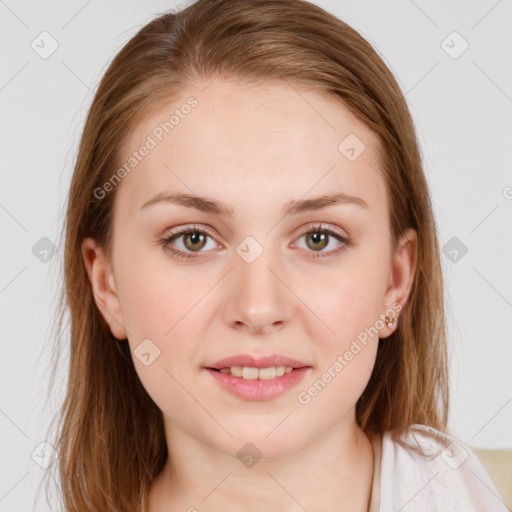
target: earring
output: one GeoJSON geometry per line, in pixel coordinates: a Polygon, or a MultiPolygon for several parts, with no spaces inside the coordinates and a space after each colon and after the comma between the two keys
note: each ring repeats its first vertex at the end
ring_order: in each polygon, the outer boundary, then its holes
{"type": "Polygon", "coordinates": [[[385,321],[386,325],[390,328],[393,328],[393,326],[395,319],[394,317],[387,316],[385,317],[385,321]]]}

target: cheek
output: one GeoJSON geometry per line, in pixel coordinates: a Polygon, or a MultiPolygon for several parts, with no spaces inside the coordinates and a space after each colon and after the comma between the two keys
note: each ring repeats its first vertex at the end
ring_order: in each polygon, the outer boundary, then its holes
{"type": "MultiPolygon", "coordinates": [[[[202,361],[202,345],[205,339],[203,326],[207,323],[206,319],[212,307],[210,291],[218,279],[216,276],[198,276],[197,270],[192,266],[182,266],[170,263],[163,257],[150,259],[148,254],[141,254],[134,258],[126,259],[119,263],[122,285],[120,291],[123,313],[129,333],[128,338],[136,370],[142,383],[153,400],[164,410],[172,404],[188,400],[179,383],[189,388],[189,380],[196,375],[202,361]],[[147,359],[152,363],[146,366],[147,359]],[[141,353],[150,355],[140,357],[141,353]]],[[[183,405],[187,407],[196,407],[195,401],[183,405]]]]}
{"type": "Polygon", "coordinates": [[[340,413],[354,406],[366,387],[373,371],[379,342],[378,333],[384,325],[380,316],[383,312],[380,309],[385,281],[385,277],[376,264],[372,267],[360,259],[331,274],[329,278],[315,281],[315,286],[302,283],[298,296],[308,297],[307,306],[315,315],[305,313],[302,318],[309,319],[306,324],[308,335],[317,347],[318,367],[313,379],[301,387],[302,395],[298,395],[298,402],[305,407],[306,415],[315,412],[332,417],[333,422],[340,413]],[[320,332],[318,318],[322,320],[320,332]]]}
{"type": "Polygon", "coordinates": [[[337,421],[350,410],[354,408],[358,400],[364,392],[372,373],[376,355],[377,347],[375,343],[365,345],[360,342],[349,346],[350,360],[347,356],[347,351],[335,354],[331,357],[327,363],[310,382],[304,384],[297,394],[297,400],[305,417],[310,418],[321,417],[324,424],[331,425],[337,421]]]}
{"type": "Polygon", "coordinates": [[[341,413],[354,406],[366,387],[373,371],[379,342],[378,333],[384,325],[380,318],[381,282],[377,283],[371,274],[367,273],[360,277],[352,274],[350,278],[340,276],[338,286],[333,286],[331,281],[325,292],[310,296],[309,307],[331,330],[322,329],[323,335],[319,336],[317,317],[308,324],[309,336],[314,342],[317,348],[318,360],[318,367],[313,378],[302,386],[297,397],[306,414],[321,414],[335,422],[341,413]]]}
{"type": "Polygon", "coordinates": [[[172,263],[162,248],[152,246],[135,248],[131,251],[124,250],[124,240],[119,239],[118,258],[116,262],[119,298],[123,315],[126,321],[126,326],[133,338],[134,343],[139,339],[148,338],[158,340],[166,340],[186,316],[193,313],[194,306],[208,290],[204,279],[198,278],[197,269],[172,263]]]}
{"type": "MultiPolygon", "coordinates": [[[[318,318],[323,322],[322,339],[338,349],[343,348],[349,341],[367,328],[373,327],[380,318],[385,280],[384,273],[375,271],[361,263],[356,265],[346,266],[320,279],[315,279],[298,281],[298,295],[305,298],[305,307],[316,314],[307,316],[312,321],[311,330],[314,324],[318,327],[318,318]]],[[[312,339],[318,339],[318,329],[316,337],[311,331],[312,339]]]]}
{"type": "MultiPolygon", "coordinates": [[[[197,375],[198,367],[197,359],[200,352],[199,343],[194,341],[203,339],[193,331],[199,328],[199,317],[202,305],[199,299],[206,294],[204,281],[200,279],[193,280],[177,266],[170,272],[171,266],[145,265],[140,258],[139,263],[125,268],[122,292],[122,306],[129,333],[128,339],[136,371],[143,386],[151,398],[164,413],[168,415],[178,407],[179,411],[187,410],[187,415],[196,409],[197,405],[183,389],[192,389],[191,380],[197,375]]],[[[180,418],[174,418],[179,424],[180,418]]]]}

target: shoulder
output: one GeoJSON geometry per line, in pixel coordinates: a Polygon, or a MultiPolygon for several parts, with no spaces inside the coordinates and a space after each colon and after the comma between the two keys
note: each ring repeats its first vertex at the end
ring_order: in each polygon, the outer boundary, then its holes
{"type": "Polygon", "coordinates": [[[477,457],[468,446],[454,437],[427,426],[414,424],[400,438],[409,448],[404,447],[391,437],[391,432],[387,431],[382,436],[381,470],[380,485],[381,492],[380,509],[383,512],[394,510],[421,512],[440,510],[444,512],[474,512],[478,511],[509,512],[487,472],[477,457]]]}

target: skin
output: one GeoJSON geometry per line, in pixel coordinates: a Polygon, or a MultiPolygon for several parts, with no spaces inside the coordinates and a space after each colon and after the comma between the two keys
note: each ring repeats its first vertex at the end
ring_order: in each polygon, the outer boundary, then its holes
{"type": "Polygon", "coordinates": [[[372,326],[395,304],[405,304],[413,281],[417,236],[411,228],[401,235],[396,252],[391,254],[387,191],[381,175],[378,138],[343,105],[324,94],[281,82],[252,86],[216,79],[212,84],[198,83],[135,128],[126,148],[126,156],[143,144],[147,136],[192,95],[199,103],[118,185],[114,209],[112,259],[108,259],[93,238],[83,240],[82,253],[98,307],[117,339],[127,339],[132,352],[148,337],[161,353],[148,367],[134,356],[135,367],[142,384],[163,413],[167,444],[171,457],[150,490],[150,512],[173,510],[313,511],[317,510],[366,511],[369,505],[373,467],[373,453],[370,440],[355,422],[355,405],[370,379],[380,338],[388,337],[393,329],[379,323],[378,336],[370,337],[362,350],[305,406],[296,397],[319,379],[365,328],[372,326]],[[283,354],[313,366],[304,381],[278,398],[264,401],[245,401],[222,390],[203,366],[242,352],[258,355],[283,354]],[[140,211],[142,205],[161,191],[191,193],[222,201],[235,211],[232,219],[169,203],[160,203],[140,211]],[[365,199],[369,208],[347,204],[283,217],[282,209],[288,201],[325,194],[341,191],[365,199]],[[194,255],[190,261],[177,259],[157,243],[171,231],[194,224],[209,227],[216,237],[207,236],[205,245],[182,236],[173,242],[175,249],[194,255]],[[342,244],[331,236],[326,247],[305,237],[310,222],[319,222],[353,242],[336,253],[342,244]],[[349,161],[337,148],[348,134],[355,134],[367,147],[355,161],[349,161]],[[254,238],[264,250],[254,262],[248,264],[235,250],[248,235],[254,238]],[[242,464],[236,453],[249,441],[263,454],[252,468],[242,464]]]}

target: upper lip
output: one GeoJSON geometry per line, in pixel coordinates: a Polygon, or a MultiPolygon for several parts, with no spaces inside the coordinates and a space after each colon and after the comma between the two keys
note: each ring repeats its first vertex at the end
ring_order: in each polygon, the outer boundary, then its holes
{"type": "Polygon", "coordinates": [[[280,366],[298,368],[309,366],[304,362],[281,355],[278,354],[261,357],[253,356],[249,354],[241,354],[222,359],[211,365],[205,366],[208,368],[220,370],[220,369],[234,366],[243,367],[265,368],[268,367],[276,367],[280,366]]]}

